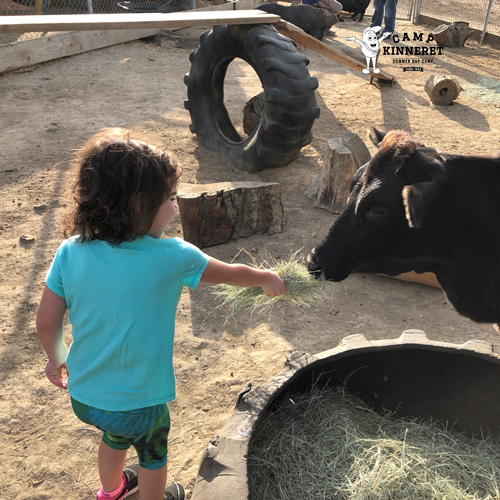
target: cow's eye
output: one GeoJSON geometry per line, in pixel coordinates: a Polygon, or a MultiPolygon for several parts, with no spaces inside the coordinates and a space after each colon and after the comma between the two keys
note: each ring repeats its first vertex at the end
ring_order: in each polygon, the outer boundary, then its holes
{"type": "Polygon", "coordinates": [[[366,214],[366,218],[372,219],[381,218],[387,216],[389,212],[389,208],[382,206],[374,206],[368,210],[366,214]]]}

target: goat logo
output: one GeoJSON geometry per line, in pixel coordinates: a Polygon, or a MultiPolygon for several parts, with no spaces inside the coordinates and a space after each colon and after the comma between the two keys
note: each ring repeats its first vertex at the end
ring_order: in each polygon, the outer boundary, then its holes
{"type": "Polygon", "coordinates": [[[370,61],[372,64],[374,74],[380,74],[380,69],[376,67],[377,58],[380,47],[380,42],[389,36],[390,36],[390,33],[385,33],[379,40],[377,37],[377,33],[383,28],[380,26],[375,26],[373,27],[368,27],[363,31],[362,40],[359,40],[355,37],[347,37],[346,41],[356,41],[361,46],[361,50],[366,59],[367,67],[362,70],[362,73],[366,75],[370,73],[370,61]]]}

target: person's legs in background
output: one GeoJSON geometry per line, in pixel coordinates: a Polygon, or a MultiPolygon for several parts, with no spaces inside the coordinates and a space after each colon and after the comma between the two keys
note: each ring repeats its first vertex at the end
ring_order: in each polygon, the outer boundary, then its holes
{"type": "Polygon", "coordinates": [[[382,33],[393,33],[395,29],[396,10],[397,6],[397,0],[386,0],[385,6],[384,28],[382,33]]]}
{"type": "Polygon", "coordinates": [[[374,14],[373,12],[372,20],[370,26],[370,27],[381,26],[384,15],[384,9],[386,2],[386,0],[373,0],[374,14]]]}

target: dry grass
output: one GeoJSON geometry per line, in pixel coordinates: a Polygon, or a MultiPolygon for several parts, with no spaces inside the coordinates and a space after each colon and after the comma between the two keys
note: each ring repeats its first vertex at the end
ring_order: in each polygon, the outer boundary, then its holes
{"type": "Polygon", "coordinates": [[[499,500],[500,458],[500,444],[491,439],[477,440],[446,429],[435,422],[423,422],[378,415],[361,401],[341,390],[313,388],[309,393],[289,397],[273,412],[266,415],[257,432],[248,457],[249,471],[250,499],[285,500],[295,499],[308,500],[334,499],[365,500],[499,500]]]}
{"type": "MultiPolygon", "coordinates": [[[[256,268],[273,270],[282,278],[286,286],[286,293],[276,297],[269,297],[265,296],[261,287],[238,287],[224,284],[212,286],[212,291],[220,302],[216,309],[227,308],[226,322],[237,312],[242,309],[251,313],[271,310],[274,306],[286,303],[291,303],[302,306],[309,307],[312,301],[322,297],[324,287],[327,282],[315,279],[308,271],[303,260],[297,257],[297,251],[287,260],[277,260],[270,256],[259,265],[252,256],[251,266],[256,268]]],[[[249,254],[245,250],[239,250],[249,254]]]]}

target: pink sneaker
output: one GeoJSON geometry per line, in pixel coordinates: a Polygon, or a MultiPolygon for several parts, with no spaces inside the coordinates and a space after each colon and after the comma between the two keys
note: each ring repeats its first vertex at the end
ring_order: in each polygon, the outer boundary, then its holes
{"type": "Polygon", "coordinates": [[[133,465],[124,469],[123,472],[125,479],[125,483],[122,489],[118,494],[118,495],[112,498],[111,497],[103,496],[100,491],[97,495],[96,500],[120,500],[125,498],[131,495],[136,492],[139,488],[138,481],[138,465],[133,465]]]}

